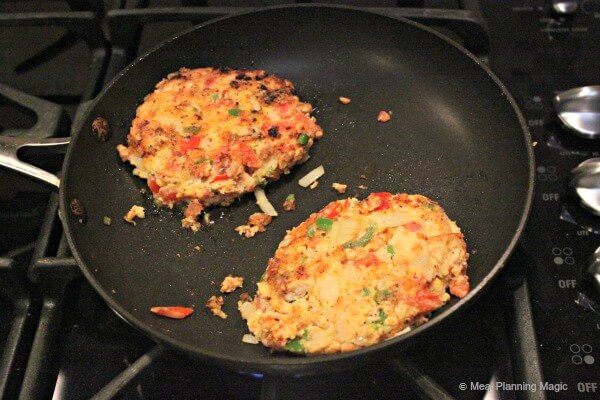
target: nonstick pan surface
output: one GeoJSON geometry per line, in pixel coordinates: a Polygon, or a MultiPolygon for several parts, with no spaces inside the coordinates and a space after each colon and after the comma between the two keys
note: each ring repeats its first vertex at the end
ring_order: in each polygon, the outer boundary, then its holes
{"type": "Polygon", "coordinates": [[[74,255],[87,279],[119,315],[154,339],[193,356],[212,360],[241,371],[304,374],[356,366],[360,361],[379,356],[383,350],[400,348],[474,299],[504,264],[522,231],[531,201],[533,181],[533,159],[528,131],[513,99],[490,70],[461,48],[432,31],[409,21],[386,17],[356,9],[322,6],[296,6],[271,8],[216,20],[192,29],[167,42],[126,68],[98,97],[71,144],[65,160],[60,198],[65,230],[74,255]],[[247,329],[237,310],[238,291],[225,296],[226,321],[213,316],[203,307],[211,295],[219,294],[219,284],[228,273],[245,277],[244,291],[255,293],[255,285],[286,231],[329,202],[343,197],[330,188],[333,181],[349,184],[348,195],[362,198],[375,191],[421,193],[439,202],[464,231],[470,254],[469,270],[472,292],[462,301],[453,300],[433,316],[430,322],[409,333],[367,349],[339,355],[302,357],[272,353],[259,345],[244,344],[241,340],[247,329]],[[310,150],[311,158],[279,181],[267,185],[268,198],[281,211],[265,232],[245,240],[233,230],[258,209],[251,194],[227,207],[208,210],[216,223],[209,229],[196,233],[180,228],[180,217],[165,209],[150,213],[134,227],[121,219],[134,203],[152,209],[151,202],[139,192],[146,184],[132,174],[132,167],[120,161],[115,148],[125,140],[137,107],[160,79],[182,67],[194,68],[217,65],[263,70],[294,81],[300,99],[311,102],[325,134],[310,150]],[[177,321],[155,316],[148,309],[158,305],[195,306],[195,313],[189,318],[177,321]],[[91,121],[100,115],[108,120],[114,132],[108,142],[98,143],[91,134],[91,121]],[[315,190],[300,188],[297,180],[319,164],[327,170],[315,190]],[[87,210],[87,222],[81,225],[69,212],[69,202],[76,197],[87,210]],[[295,193],[298,206],[295,212],[282,212],[281,205],[289,193],[295,193]],[[380,124],[376,119],[379,110],[392,110],[392,121],[380,124]],[[350,105],[339,104],[339,95],[353,99],[350,105]],[[103,225],[104,215],[113,219],[111,226],[103,225]]]}

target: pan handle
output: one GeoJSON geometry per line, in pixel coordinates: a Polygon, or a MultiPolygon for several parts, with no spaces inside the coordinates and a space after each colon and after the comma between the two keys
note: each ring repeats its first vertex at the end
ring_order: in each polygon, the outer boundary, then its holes
{"type": "Polygon", "coordinates": [[[53,148],[59,151],[65,152],[70,141],[71,137],[41,139],[24,136],[14,137],[6,137],[0,137],[0,165],[38,180],[45,182],[58,189],[60,186],[60,178],[49,172],[19,159],[18,154],[19,149],[26,147],[47,148],[53,148]]]}

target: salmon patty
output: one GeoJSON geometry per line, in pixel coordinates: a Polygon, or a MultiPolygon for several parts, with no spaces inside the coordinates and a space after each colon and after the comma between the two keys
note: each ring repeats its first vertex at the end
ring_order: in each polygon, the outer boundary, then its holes
{"type": "Polygon", "coordinates": [[[291,167],[307,159],[309,147],[324,133],[310,114],[313,109],[311,104],[299,101],[291,82],[260,70],[251,70],[206,68],[190,69],[182,68],[157,84],[153,93],[149,94],[138,108],[127,138],[127,146],[119,145],[117,149],[122,160],[130,162],[135,168],[132,173],[146,180],[157,205],[171,208],[178,203],[188,205],[183,222],[184,227],[198,229],[196,218],[208,205],[229,205],[234,199],[289,172],[291,167]]]}
{"type": "Polygon", "coordinates": [[[238,302],[238,307],[252,334],[268,348],[308,354],[345,352],[369,346],[404,333],[426,321],[429,314],[450,300],[450,293],[461,298],[469,292],[469,282],[466,274],[468,254],[463,236],[459,228],[436,202],[420,195],[373,193],[363,201],[352,198],[333,202],[287,233],[268,265],[266,272],[258,285],[257,293],[253,299],[238,302]]]}

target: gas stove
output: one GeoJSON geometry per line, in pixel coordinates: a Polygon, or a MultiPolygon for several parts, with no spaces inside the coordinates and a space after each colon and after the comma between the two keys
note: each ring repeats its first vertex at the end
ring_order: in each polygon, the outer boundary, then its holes
{"type": "MultiPolygon", "coordinates": [[[[225,370],[206,361],[191,360],[151,341],[121,320],[82,278],[65,240],[57,213],[57,195],[45,186],[1,169],[2,189],[0,199],[0,397],[10,399],[156,399],[292,399],[366,398],[483,399],[593,399],[600,393],[600,298],[588,273],[590,258],[600,245],[598,218],[583,209],[567,185],[572,169],[587,159],[600,156],[600,143],[572,135],[555,117],[552,100],[556,94],[574,87],[599,84],[600,50],[600,1],[390,0],[340,2],[408,18],[428,25],[452,37],[490,65],[518,102],[531,131],[536,159],[536,190],[530,218],[520,244],[501,274],[471,308],[420,339],[411,349],[388,354],[377,362],[332,374],[284,378],[225,370]]],[[[8,1],[0,3],[0,84],[0,123],[1,136],[33,135],[37,137],[68,136],[90,101],[124,66],[163,40],[195,24],[252,7],[287,3],[283,1],[57,1],[37,2],[8,1]]],[[[54,172],[60,171],[61,155],[41,158],[32,153],[20,156],[54,172]]]]}

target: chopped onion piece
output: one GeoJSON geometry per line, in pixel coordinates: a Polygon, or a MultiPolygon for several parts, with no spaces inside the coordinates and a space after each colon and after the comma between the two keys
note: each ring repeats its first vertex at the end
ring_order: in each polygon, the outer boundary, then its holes
{"type": "Polygon", "coordinates": [[[259,341],[254,335],[250,334],[244,334],[242,338],[242,342],[249,344],[258,344],[259,342],[259,341]]]}
{"type": "Polygon", "coordinates": [[[410,332],[412,330],[410,326],[409,326],[404,329],[400,331],[393,335],[395,336],[392,337],[396,337],[403,334],[410,332]]]}
{"type": "Polygon", "coordinates": [[[333,224],[328,236],[330,237],[328,248],[333,249],[345,243],[350,241],[359,235],[359,229],[363,227],[358,221],[354,220],[347,220],[343,219],[337,221],[333,224]]]}
{"type": "Polygon", "coordinates": [[[269,201],[263,189],[259,187],[255,189],[254,193],[256,198],[256,204],[260,207],[261,211],[265,213],[270,216],[278,216],[277,212],[273,206],[269,201]]]}
{"type": "Polygon", "coordinates": [[[391,228],[395,227],[409,223],[413,219],[411,219],[410,215],[405,214],[401,213],[395,213],[393,214],[376,214],[371,216],[370,219],[375,223],[376,223],[379,229],[391,228]]]}
{"type": "Polygon", "coordinates": [[[322,165],[312,170],[303,177],[298,181],[299,185],[303,187],[307,187],[309,186],[318,179],[322,176],[324,175],[325,171],[323,166],[322,165]]]}

